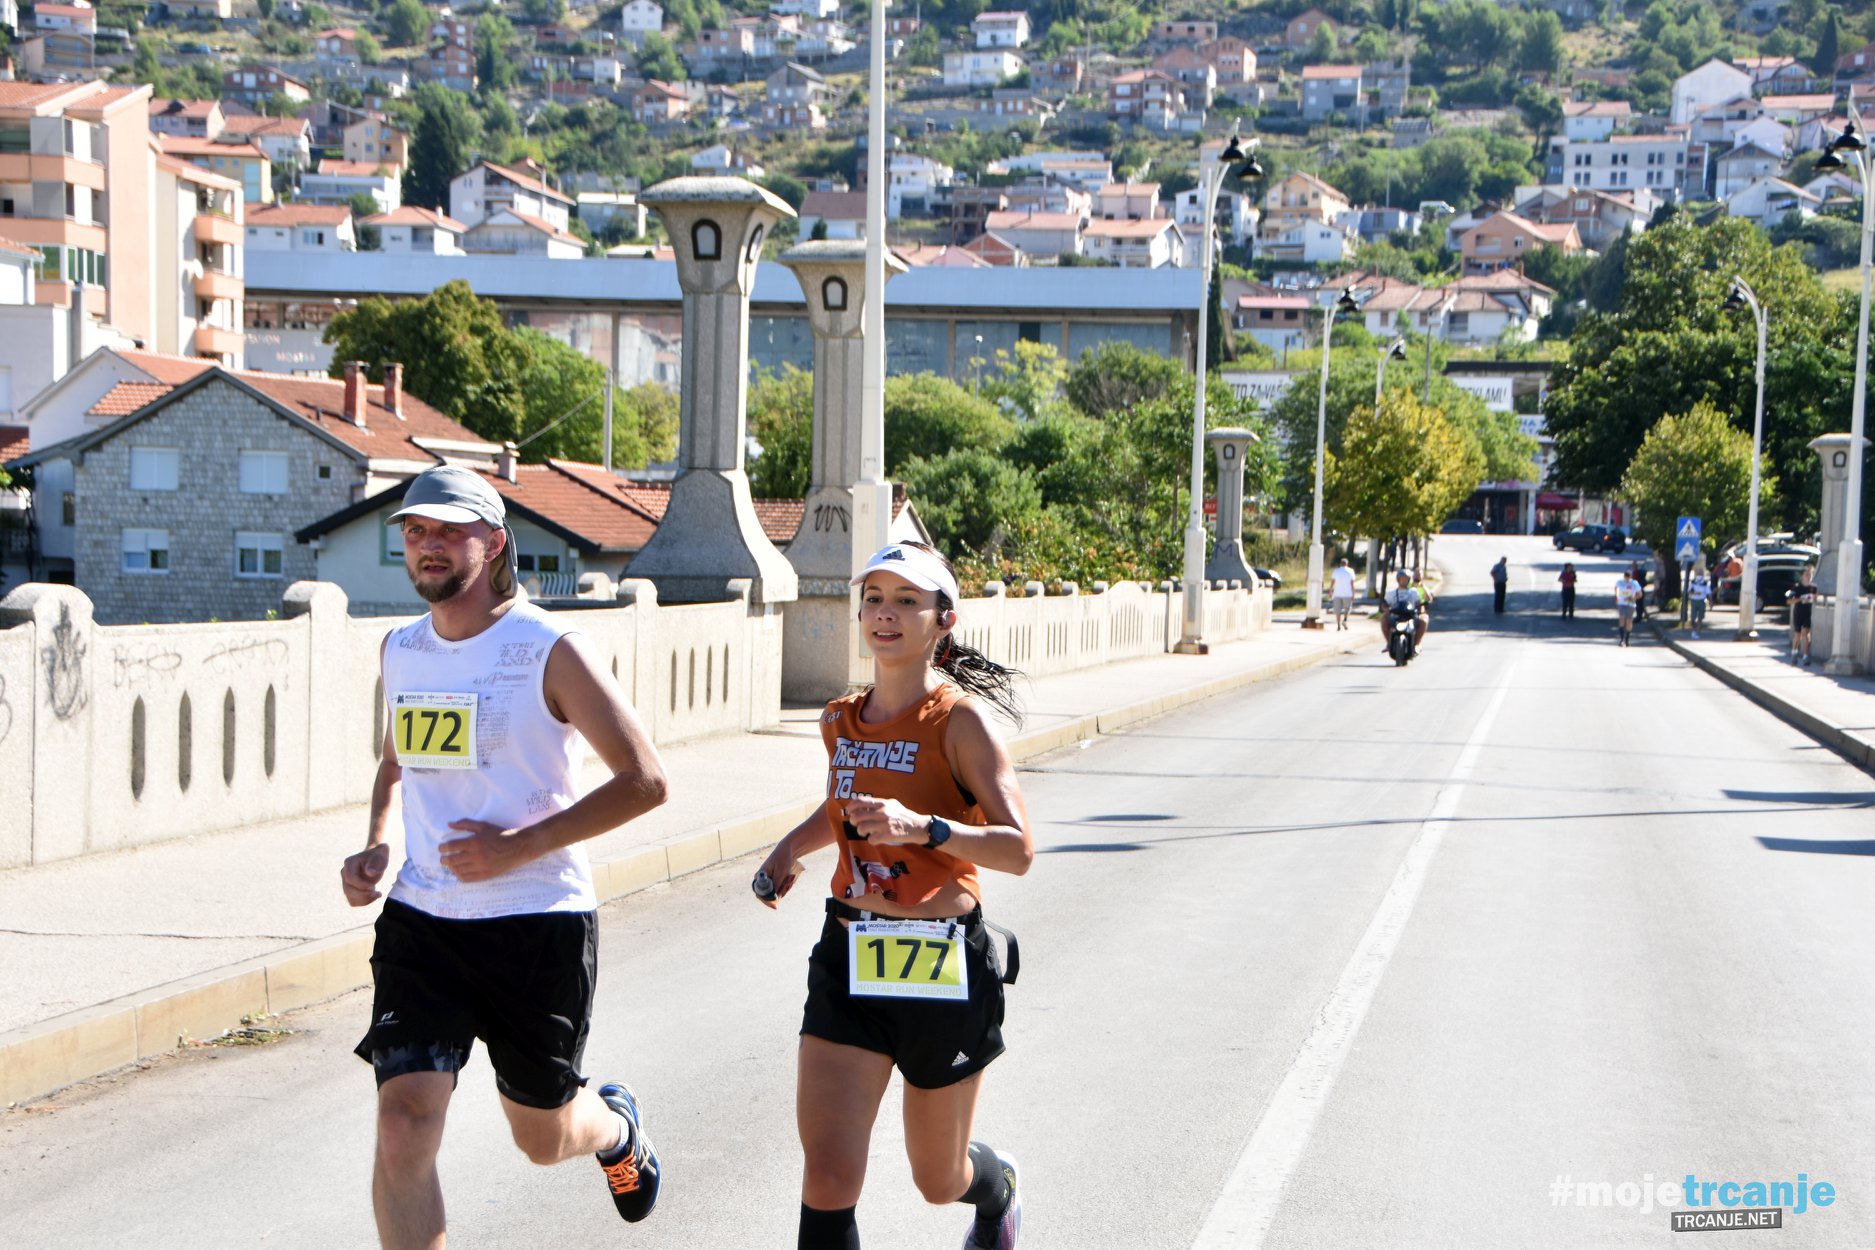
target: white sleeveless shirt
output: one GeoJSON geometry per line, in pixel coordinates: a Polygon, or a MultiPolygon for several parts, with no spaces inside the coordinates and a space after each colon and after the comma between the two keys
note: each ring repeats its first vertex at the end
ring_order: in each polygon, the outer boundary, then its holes
{"type": "Polygon", "coordinates": [[[527,913],[594,911],[597,900],[584,847],[577,844],[548,854],[495,879],[465,884],[441,865],[440,844],[469,835],[448,827],[454,821],[473,818],[510,829],[529,825],[573,805],[583,750],[577,730],[552,716],[543,691],[547,660],[556,642],[572,630],[532,603],[516,602],[493,626],[460,643],[439,638],[428,615],[389,634],[383,653],[384,690],[401,781],[406,858],[388,897],[443,919],[478,919],[527,913]]]}

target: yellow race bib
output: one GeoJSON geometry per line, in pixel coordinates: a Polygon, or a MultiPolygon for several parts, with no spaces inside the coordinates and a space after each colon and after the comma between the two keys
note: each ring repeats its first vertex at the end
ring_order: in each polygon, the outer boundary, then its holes
{"type": "Polygon", "coordinates": [[[476,748],[476,715],[478,695],[471,693],[437,692],[397,692],[392,695],[392,727],[397,760],[401,767],[432,769],[474,769],[479,766],[476,748]]]}
{"type": "Polygon", "coordinates": [[[852,995],[962,1002],[968,1000],[964,929],[949,921],[859,921],[849,924],[849,991],[852,995]]]}

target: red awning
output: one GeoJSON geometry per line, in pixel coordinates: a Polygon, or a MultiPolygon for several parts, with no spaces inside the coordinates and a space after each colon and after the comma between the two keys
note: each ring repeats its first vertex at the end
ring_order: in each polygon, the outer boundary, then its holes
{"type": "Polygon", "coordinates": [[[1534,506],[1540,511],[1574,511],[1577,507],[1576,500],[1565,495],[1545,492],[1537,495],[1534,506]]]}

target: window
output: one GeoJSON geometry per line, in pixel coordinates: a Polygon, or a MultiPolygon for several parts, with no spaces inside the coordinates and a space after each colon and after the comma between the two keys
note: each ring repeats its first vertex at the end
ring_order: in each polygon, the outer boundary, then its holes
{"type": "Polygon", "coordinates": [[[277,533],[237,532],[235,538],[235,575],[239,578],[280,577],[283,571],[284,536],[277,533]]]}
{"type": "Polygon", "coordinates": [[[713,221],[704,220],[698,222],[693,227],[692,234],[693,250],[697,260],[721,260],[721,230],[713,221]]]}
{"type": "Polygon", "coordinates": [[[318,466],[317,475],[320,480],[330,480],[332,476],[332,466],[323,464],[318,466]]]}
{"type": "Polygon", "coordinates": [[[133,446],[130,450],[129,481],[130,489],[144,491],[174,491],[178,489],[179,451],[174,448],[142,447],[133,446]]]}
{"type": "Polygon", "coordinates": [[[847,285],[843,279],[836,277],[829,277],[823,283],[822,293],[825,308],[830,311],[843,311],[847,309],[848,294],[847,285]]]}
{"type": "Polygon", "coordinates": [[[401,524],[387,522],[388,512],[380,516],[380,530],[382,535],[381,554],[381,563],[402,565],[405,561],[405,556],[401,524]]]}
{"type": "Polygon", "coordinates": [[[75,525],[75,494],[70,491],[64,491],[61,498],[61,524],[68,527],[75,525]]]}
{"type": "Polygon", "coordinates": [[[534,572],[551,573],[560,571],[560,557],[556,555],[540,555],[521,553],[517,555],[517,568],[523,572],[534,572]]]}
{"type": "Polygon", "coordinates": [[[239,492],[273,495],[285,495],[288,489],[288,456],[286,452],[265,450],[242,450],[239,454],[239,492]]]}
{"type": "Polygon", "coordinates": [[[323,230],[306,229],[301,232],[301,242],[310,246],[323,246],[325,242],[325,234],[323,230]]]}
{"type": "Polygon", "coordinates": [[[156,529],[124,528],[121,536],[122,570],[127,573],[167,573],[169,566],[168,531],[156,529]]]}

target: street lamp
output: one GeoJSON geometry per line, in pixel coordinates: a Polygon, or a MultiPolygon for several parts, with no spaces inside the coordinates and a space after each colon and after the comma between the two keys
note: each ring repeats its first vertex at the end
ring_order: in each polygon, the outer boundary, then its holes
{"type": "Polygon", "coordinates": [[[1841,153],[1851,154],[1862,182],[1862,228],[1860,254],[1861,298],[1857,329],[1857,355],[1852,407],[1849,471],[1836,579],[1836,604],[1833,620],[1831,654],[1823,671],[1835,675],[1852,674],[1858,670],[1855,645],[1857,633],[1862,565],[1862,545],[1859,535],[1865,418],[1871,285],[1871,245],[1875,238],[1875,172],[1866,156],[1868,143],[1858,107],[1851,101],[1848,124],[1838,138],[1830,143],[1815,167],[1822,169],[1847,168],[1841,153]]]}
{"type": "MultiPolygon", "coordinates": [[[[1430,405],[1430,392],[1432,376],[1432,330],[1428,323],[1425,347],[1425,374],[1422,401],[1430,405]]],[[[1434,311],[1439,321],[1442,336],[1449,344],[1449,338],[1445,332],[1447,327],[1449,314],[1457,298],[1455,294],[1448,294],[1434,311]]]]}
{"type": "Polygon", "coordinates": [[[1241,145],[1234,132],[1220,158],[1207,160],[1200,171],[1199,187],[1202,206],[1201,289],[1196,348],[1196,375],[1189,518],[1184,537],[1183,586],[1180,640],[1174,650],[1185,654],[1204,654],[1209,649],[1203,640],[1203,607],[1205,540],[1202,511],[1203,462],[1205,425],[1208,329],[1215,208],[1221,185],[1233,174],[1241,180],[1263,177],[1263,167],[1241,145]]]}
{"type": "Polygon", "coordinates": [[[1375,396],[1375,408],[1377,413],[1381,401],[1384,385],[1384,378],[1389,360],[1405,360],[1407,353],[1404,338],[1395,338],[1380,354],[1377,373],[1375,396]]]}
{"type": "Polygon", "coordinates": [[[1731,313],[1748,306],[1754,318],[1757,334],[1756,391],[1746,559],[1740,585],[1737,640],[1756,638],[1755,617],[1759,563],[1758,540],[1761,456],[1767,335],[1767,314],[1749,284],[1736,275],[1722,310],[1731,313]]]}
{"type": "Polygon", "coordinates": [[[1309,556],[1304,628],[1321,628],[1321,582],[1325,557],[1322,535],[1323,513],[1323,467],[1325,444],[1325,427],[1332,329],[1336,313],[1358,313],[1359,307],[1349,288],[1325,310],[1318,406],[1318,418],[1314,481],[1313,518],[1309,556]]]}

